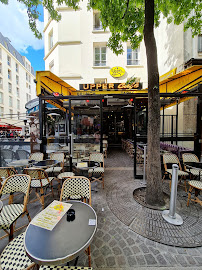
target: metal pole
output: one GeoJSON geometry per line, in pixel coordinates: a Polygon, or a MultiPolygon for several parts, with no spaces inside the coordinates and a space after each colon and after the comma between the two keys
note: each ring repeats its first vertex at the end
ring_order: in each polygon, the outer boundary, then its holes
{"type": "Polygon", "coordinates": [[[101,98],[100,100],[100,123],[101,127],[100,132],[100,153],[103,153],[103,103],[101,98]]]}
{"type": "Polygon", "coordinates": [[[146,182],[146,157],[147,147],[148,146],[144,145],[144,164],[143,177],[143,181],[146,182]]]}
{"type": "Polygon", "coordinates": [[[176,145],[178,145],[178,137],[177,139],[178,135],[178,111],[179,107],[178,109],[179,104],[178,106],[179,102],[177,99],[176,110],[176,145]]]}
{"type": "Polygon", "coordinates": [[[172,177],[171,190],[170,205],[170,209],[168,210],[164,210],[162,214],[163,218],[169,223],[173,224],[174,225],[182,225],[183,223],[183,221],[180,215],[176,213],[176,207],[177,193],[178,175],[178,170],[179,168],[177,164],[173,164],[172,167],[172,177]]]}

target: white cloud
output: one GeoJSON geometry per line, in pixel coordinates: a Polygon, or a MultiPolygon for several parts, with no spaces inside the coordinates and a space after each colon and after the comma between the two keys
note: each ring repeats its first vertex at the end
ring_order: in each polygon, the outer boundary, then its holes
{"type": "MultiPolygon", "coordinates": [[[[25,6],[17,1],[18,0],[10,0],[8,5],[2,4],[0,1],[0,31],[4,36],[9,38],[11,40],[11,44],[20,52],[22,52],[26,53],[29,46],[33,48],[34,50],[38,50],[43,49],[44,45],[43,39],[41,40],[36,39],[32,31],[30,30],[28,22],[27,10],[25,6]]],[[[44,23],[38,20],[37,24],[38,30],[42,33],[43,33],[44,23]]]]}

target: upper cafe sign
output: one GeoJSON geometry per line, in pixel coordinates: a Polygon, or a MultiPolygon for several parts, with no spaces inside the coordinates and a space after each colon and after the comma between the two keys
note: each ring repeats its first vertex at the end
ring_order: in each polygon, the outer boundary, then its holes
{"type": "Polygon", "coordinates": [[[140,82],[135,82],[131,84],[130,85],[125,83],[106,83],[100,84],[102,83],[88,84],[80,84],[79,87],[80,90],[90,91],[94,91],[99,90],[99,91],[110,90],[138,90],[142,89],[142,83],[140,82]]]}
{"type": "Polygon", "coordinates": [[[116,66],[116,67],[111,68],[110,71],[110,75],[113,77],[117,78],[122,77],[125,73],[125,72],[124,68],[116,66]]]}

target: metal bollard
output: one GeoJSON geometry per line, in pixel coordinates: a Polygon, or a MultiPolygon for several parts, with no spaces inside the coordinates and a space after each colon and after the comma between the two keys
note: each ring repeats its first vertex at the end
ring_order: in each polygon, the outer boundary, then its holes
{"type": "Polygon", "coordinates": [[[143,176],[143,181],[146,182],[146,157],[147,147],[148,146],[144,145],[144,163],[143,176]]]}
{"type": "Polygon", "coordinates": [[[173,164],[172,167],[172,177],[171,190],[170,205],[170,209],[168,210],[164,210],[162,214],[163,218],[169,223],[173,224],[174,225],[182,225],[183,223],[183,221],[180,215],[176,213],[176,207],[177,193],[178,175],[178,168],[179,168],[177,164],[173,164]]]}

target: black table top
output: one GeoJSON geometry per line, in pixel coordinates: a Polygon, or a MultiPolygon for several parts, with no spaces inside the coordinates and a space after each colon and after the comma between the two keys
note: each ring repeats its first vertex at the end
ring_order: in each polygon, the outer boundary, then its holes
{"type": "Polygon", "coordinates": [[[187,167],[194,168],[202,169],[202,162],[185,162],[185,164],[187,167]]]}
{"type": "Polygon", "coordinates": [[[71,203],[72,205],[70,209],[75,209],[75,219],[72,221],[67,221],[67,214],[65,214],[52,231],[47,230],[36,226],[31,224],[29,224],[25,234],[24,244],[26,252],[30,259],[36,263],[40,265],[60,265],[67,262],[72,260],[78,256],[80,252],[86,249],[90,244],[95,233],[97,225],[97,216],[93,208],[87,204],[79,201],[67,201],[67,203],[71,203]],[[89,225],[89,219],[95,219],[95,225],[89,225]]]}
{"type": "Polygon", "coordinates": [[[44,161],[40,161],[36,163],[34,163],[34,167],[40,167],[41,168],[46,167],[50,167],[55,165],[59,163],[57,160],[42,160],[44,161]]]}

